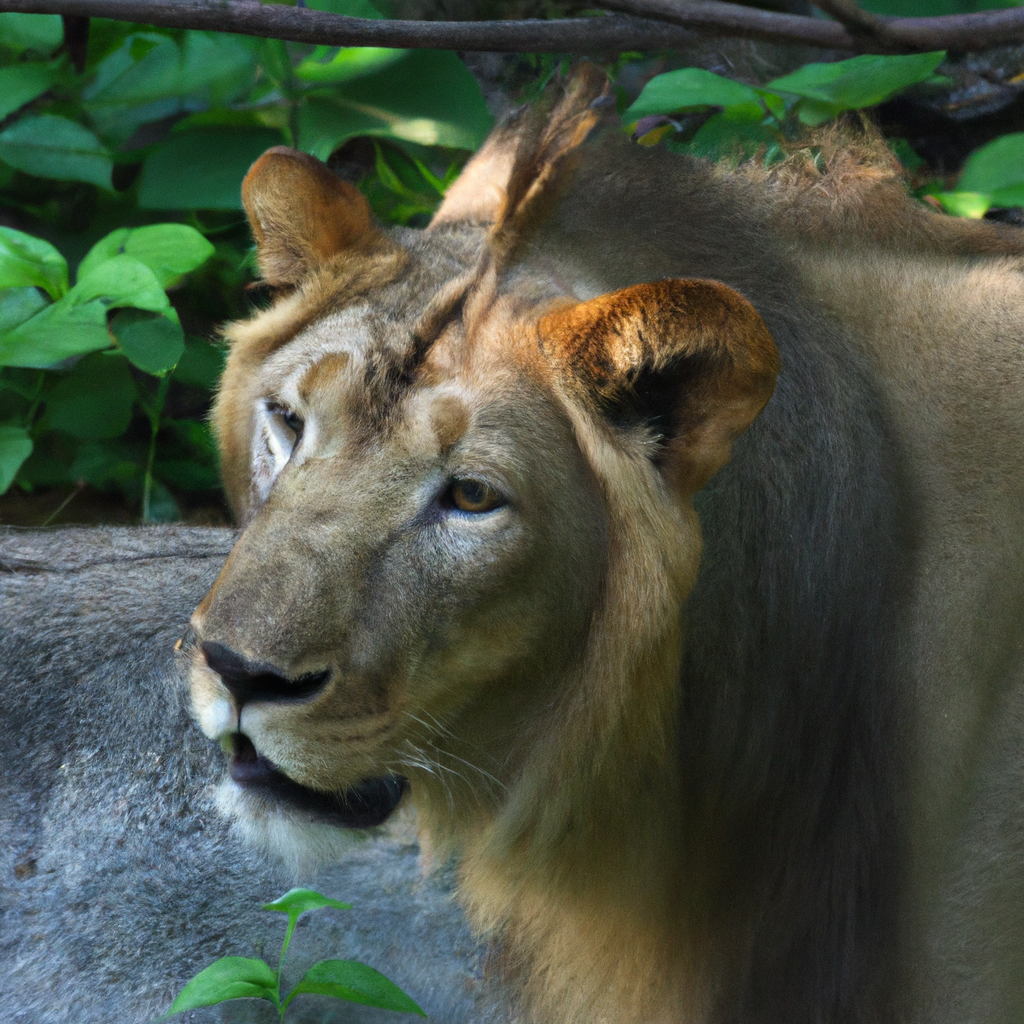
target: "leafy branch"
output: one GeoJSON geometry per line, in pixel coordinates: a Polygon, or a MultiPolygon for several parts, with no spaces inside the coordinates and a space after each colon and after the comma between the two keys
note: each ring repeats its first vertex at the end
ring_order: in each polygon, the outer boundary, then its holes
{"type": "Polygon", "coordinates": [[[67,17],[96,17],[145,23],[153,26],[226,32],[331,46],[447,49],[467,51],[595,53],[678,48],[692,40],[692,32],[803,44],[825,48],[873,53],[980,49],[1024,41],[1024,9],[1018,8],[933,17],[880,18],[860,9],[854,0],[824,0],[816,5],[837,20],[833,20],[762,10],[720,0],[604,0],[595,6],[622,13],[601,17],[453,22],[367,19],[278,4],[265,5],[244,0],[0,0],[0,12],[58,14],[67,17]]]}

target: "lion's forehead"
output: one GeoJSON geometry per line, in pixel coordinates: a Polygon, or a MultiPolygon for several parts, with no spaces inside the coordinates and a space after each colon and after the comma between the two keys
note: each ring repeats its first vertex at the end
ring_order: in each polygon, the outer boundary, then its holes
{"type": "Polygon", "coordinates": [[[261,379],[266,391],[284,400],[298,400],[302,389],[312,387],[325,367],[332,366],[338,371],[346,369],[345,376],[354,380],[365,364],[367,351],[372,341],[370,322],[372,308],[364,302],[329,314],[298,333],[290,342],[273,353],[261,368],[261,379]]]}

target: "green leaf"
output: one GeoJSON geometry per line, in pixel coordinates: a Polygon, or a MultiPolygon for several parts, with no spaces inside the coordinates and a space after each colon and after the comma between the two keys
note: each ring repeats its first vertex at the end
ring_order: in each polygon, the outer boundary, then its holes
{"type": "Polygon", "coordinates": [[[752,105],[763,114],[758,90],[699,68],[685,68],[655,76],[644,87],[639,97],[623,114],[623,120],[629,124],[644,117],[712,106],[752,105]]]}
{"type": "Polygon", "coordinates": [[[218,458],[218,446],[209,423],[205,421],[190,419],[166,420],[168,426],[179,440],[190,449],[194,451],[204,464],[215,465],[218,458]]]}
{"type": "Polygon", "coordinates": [[[373,47],[350,47],[327,53],[322,56],[315,53],[299,64],[294,70],[295,75],[302,80],[310,83],[337,84],[379,71],[393,64],[405,56],[405,50],[373,47]]]}
{"type": "Polygon", "coordinates": [[[859,109],[880,103],[909,86],[929,79],[937,66],[945,59],[945,50],[926,53],[893,56],[868,54],[832,63],[812,63],[767,84],[768,89],[803,98],[807,105],[807,115],[800,117],[806,123],[816,123],[844,110],[859,109]]]}
{"type": "Polygon", "coordinates": [[[216,464],[204,464],[193,460],[177,459],[157,460],[154,465],[154,475],[177,488],[186,491],[219,490],[221,484],[221,476],[216,464]]]}
{"type": "Polygon", "coordinates": [[[202,111],[186,116],[175,124],[175,134],[199,128],[267,128],[279,130],[288,123],[288,111],[282,106],[270,106],[257,109],[244,110],[219,108],[202,111]]]}
{"type": "Polygon", "coordinates": [[[20,324],[24,324],[28,318],[49,304],[43,297],[38,288],[9,288],[5,291],[0,293],[0,334],[12,330],[20,324]]]}
{"type": "Polygon", "coordinates": [[[60,376],[45,393],[46,410],[48,426],[79,438],[93,440],[117,437],[124,433],[130,423],[135,397],[135,387],[126,360],[101,353],[85,356],[72,370],[60,376]]]}
{"type": "Polygon", "coordinates": [[[163,375],[174,367],[184,352],[184,337],[180,324],[165,317],[133,309],[120,311],[112,320],[110,326],[119,347],[133,364],[148,373],[155,375],[163,375]]]}
{"type": "Polygon", "coordinates": [[[0,227],[0,288],[35,286],[43,289],[55,300],[68,292],[68,269],[66,260],[54,246],[42,239],[10,228],[0,227]]]}
{"type": "MultiPolygon", "coordinates": [[[[66,474],[68,480],[82,480],[101,488],[113,485],[122,487],[138,480],[143,475],[139,464],[145,457],[144,451],[117,440],[87,442],[81,446],[66,474]]],[[[27,465],[32,466],[34,459],[27,465]]],[[[52,476],[52,469],[48,475],[52,476]]]]}
{"type": "Polygon", "coordinates": [[[840,104],[807,98],[800,101],[796,108],[797,114],[801,123],[811,127],[817,126],[835,118],[846,109],[840,104]]]}
{"type": "Polygon", "coordinates": [[[416,1003],[391,981],[374,969],[357,961],[337,960],[325,960],[313,965],[306,973],[284,1002],[285,1006],[297,995],[305,993],[331,996],[352,1002],[398,1012],[414,1013],[426,1017],[425,1013],[416,1003]]]}
{"type": "Polygon", "coordinates": [[[111,344],[106,322],[106,306],[97,300],[77,304],[70,293],[59,301],[46,306],[15,327],[0,334],[0,365],[43,368],[51,366],[69,357],[105,348],[111,344]]]}
{"type": "Polygon", "coordinates": [[[327,92],[318,92],[300,107],[298,121],[299,145],[307,151],[324,160],[347,139],[359,135],[386,137],[427,145],[440,145],[468,149],[478,148],[493,124],[478,85],[463,63],[451,51],[407,51],[401,59],[381,70],[341,85],[327,92]]]}
{"type": "Polygon", "coordinates": [[[685,146],[686,150],[695,155],[715,160],[726,158],[743,158],[752,156],[762,149],[770,147],[778,142],[778,135],[759,117],[751,117],[746,106],[729,108],[708,119],[698,130],[685,146]]]}
{"type": "Polygon", "coordinates": [[[973,219],[981,219],[993,204],[991,196],[976,192],[955,191],[951,192],[939,192],[934,194],[945,210],[953,215],[973,219]]]}
{"type": "Polygon", "coordinates": [[[214,253],[214,246],[198,231],[187,225],[171,223],[150,225],[137,228],[123,228],[113,231],[94,245],[83,259],[78,269],[79,278],[86,275],[101,263],[119,254],[127,254],[150,268],[163,288],[169,288],[183,275],[199,267],[214,253]]]}
{"type": "Polygon", "coordinates": [[[22,465],[32,452],[33,443],[27,429],[9,424],[4,425],[0,424],[0,495],[9,488],[22,465]]]}
{"type": "Polygon", "coordinates": [[[995,205],[1008,206],[1024,205],[1024,131],[1001,136],[973,152],[967,160],[958,184],[958,191],[987,194],[995,205]]]}
{"type": "Polygon", "coordinates": [[[38,288],[32,287],[13,288],[0,292],[0,334],[13,329],[28,319],[48,304],[47,300],[43,297],[38,288]]]}
{"type": "Polygon", "coordinates": [[[307,0],[306,6],[313,9],[341,15],[371,19],[381,19],[385,16],[368,0],[307,0]]]}
{"type": "MultiPolygon", "coordinates": [[[[294,69],[294,75],[302,81],[324,83],[339,83],[379,70],[401,57],[406,51],[372,47],[356,47],[339,49],[326,46],[319,46],[294,69]]],[[[310,0],[306,5],[312,8],[336,14],[369,19],[380,19],[384,16],[367,0],[310,0]]]]}
{"type": "Polygon", "coordinates": [[[274,39],[263,39],[259,41],[258,58],[259,63],[265,74],[276,84],[280,85],[288,81],[292,73],[292,65],[288,49],[283,41],[274,39]]]}
{"type": "Polygon", "coordinates": [[[45,54],[51,53],[63,43],[63,25],[60,15],[45,15],[10,13],[1,13],[0,18],[0,45],[19,53],[25,50],[32,50],[45,54]]]}
{"type": "Polygon", "coordinates": [[[121,45],[100,62],[92,83],[83,93],[89,108],[138,106],[172,98],[179,109],[184,97],[195,96],[219,103],[229,102],[252,83],[256,60],[256,43],[216,33],[190,31],[183,34],[180,46],[169,36],[151,32],[134,33],[125,38],[121,45]]]}
{"type": "Polygon", "coordinates": [[[331,907],[337,909],[351,909],[351,905],[323,895],[313,890],[302,888],[293,888],[281,897],[270,903],[263,905],[262,909],[298,915],[307,911],[324,907],[331,907]]]}
{"type": "Polygon", "coordinates": [[[284,142],[280,132],[267,129],[222,128],[193,130],[174,134],[145,161],[140,177],[139,206],[148,209],[241,209],[240,183],[251,165],[266,149],[284,142]]]}
{"type": "Polygon", "coordinates": [[[160,313],[174,320],[178,319],[152,270],[128,255],[117,255],[93,268],[66,295],[0,336],[0,365],[47,367],[66,358],[107,347],[112,340],[107,328],[106,315],[108,309],[128,306],[160,313]]]}
{"type": "Polygon", "coordinates": [[[21,118],[0,134],[0,159],[23,172],[44,178],[83,181],[111,190],[112,159],[95,134],[78,123],[57,115],[45,114],[21,118]]]}
{"type": "Polygon", "coordinates": [[[254,83],[256,66],[256,42],[214,33],[185,32],[179,43],[166,35],[153,32],[137,32],[128,36],[99,63],[94,80],[85,92],[85,106],[102,132],[120,142],[125,140],[141,125],[213,104],[225,104],[241,97],[254,83]]]}
{"type": "Polygon", "coordinates": [[[212,390],[216,387],[224,368],[226,353],[224,348],[194,338],[186,340],[184,353],[174,369],[173,377],[175,381],[212,390]]]}
{"type": "Polygon", "coordinates": [[[130,307],[163,313],[171,312],[171,307],[163,288],[153,271],[138,259],[125,254],[118,254],[91,267],[61,301],[72,301],[82,303],[100,300],[106,308],[130,307]]]}
{"type": "Polygon", "coordinates": [[[867,0],[862,5],[865,9],[878,14],[908,17],[926,17],[979,12],[987,10],[1002,9],[1017,6],[1016,0],[867,0]]]}
{"type": "MultiPolygon", "coordinates": [[[[181,511],[167,487],[157,481],[153,481],[151,485],[146,518],[146,522],[161,522],[165,523],[174,522],[181,519],[181,511]]],[[[257,996],[257,998],[267,998],[273,1001],[271,996],[257,996]]]]}
{"type": "Polygon", "coordinates": [[[314,95],[306,99],[298,110],[298,139],[300,147],[320,159],[325,160],[348,139],[363,135],[378,135],[387,136],[391,134],[385,121],[374,114],[341,105],[335,101],[337,97],[325,95],[322,99],[314,95]]]}
{"type": "Polygon", "coordinates": [[[173,95],[179,83],[180,52],[177,43],[167,36],[150,32],[129,35],[118,48],[103,59],[97,67],[92,82],[82,93],[86,106],[141,104],[173,95]]]}
{"type": "Polygon", "coordinates": [[[8,368],[0,371],[0,390],[9,390],[30,402],[34,402],[41,394],[43,387],[46,382],[46,375],[42,372],[19,368],[8,368]]]}
{"type": "Polygon", "coordinates": [[[889,147],[893,153],[908,170],[913,171],[917,170],[923,166],[925,162],[918,154],[907,139],[898,137],[886,139],[889,147]]]}
{"type": "Polygon", "coordinates": [[[207,105],[224,106],[240,98],[251,89],[255,81],[258,41],[217,32],[187,31],[184,36],[179,80],[176,90],[183,98],[191,96],[207,105]]]}
{"type": "Polygon", "coordinates": [[[180,993],[164,1016],[168,1016],[204,1006],[214,1005],[231,999],[248,997],[266,999],[276,1004],[277,975],[263,960],[231,956],[217,960],[194,977],[180,993]]]}
{"type": "Polygon", "coordinates": [[[0,69],[0,119],[4,118],[40,95],[56,83],[60,76],[60,62],[45,63],[41,62],[30,63],[24,62],[13,66],[0,69]]]}

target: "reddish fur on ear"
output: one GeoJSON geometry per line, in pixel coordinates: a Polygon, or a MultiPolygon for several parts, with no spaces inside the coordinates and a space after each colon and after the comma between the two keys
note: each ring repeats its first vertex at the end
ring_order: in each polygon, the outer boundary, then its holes
{"type": "Polygon", "coordinates": [[[539,321],[540,344],[553,361],[607,411],[633,410],[641,417],[657,417],[668,425],[663,456],[659,461],[671,484],[688,495],[697,491],[727,462],[732,441],[756,418],[772,394],[780,363],[775,343],[754,307],[735,290],[715,281],[671,279],[634,286],[551,312],[539,321]]]}
{"type": "Polygon", "coordinates": [[[296,284],[311,270],[340,252],[363,244],[378,235],[368,203],[358,189],[340,179],[315,157],[284,146],[271,148],[252,165],[242,184],[242,198],[257,245],[260,269],[265,280],[272,285],[296,284]]]}

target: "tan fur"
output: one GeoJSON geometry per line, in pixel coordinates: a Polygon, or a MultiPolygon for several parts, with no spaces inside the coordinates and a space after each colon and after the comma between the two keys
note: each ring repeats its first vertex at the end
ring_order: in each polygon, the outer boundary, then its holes
{"type": "MultiPolygon", "coordinates": [[[[361,199],[331,184],[307,158],[282,152],[255,167],[245,189],[262,262],[294,287],[251,321],[227,329],[233,347],[215,413],[230,498],[247,527],[193,623],[199,642],[215,642],[281,678],[284,697],[239,701],[198,655],[192,680],[195,714],[211,738],[239,730],[286,776],[319,792],[341,792],[389,770],[409,777],[425,851],[459,857],[460,894],[478,927],[496,936],[529,1018],[545,1024],[669,1024],[1012,1021],[1024,1013],[1024,911],[997,909],[1008,893],[1024,893],[1024,830],[1015,783],[1024,781],[1024,675],[1017,622],[1024,607],[1024,245],[1012,231],[946,219],[911,202],[879,142],[831,135],[777,167],[715,168],[633,148],[612,134],[585,142],[605,86],[586,70],[538,117],[527,112],[498,130],[451,191],[429,231],[383,235],[365,221],[361,199]],[[507,501],[481,516],[458,514],[444,498],[452,480],[482,479],[507,501]],[[327,683],[303,700],[287,699],[287,681],[326,670],[327,683]],[[284,453],[278,406],[303,419],[302,438],[284,453]],[[297,220],[282,188],[309,207],[297,220]]],[[[233,813],[258,819],[268,806],[239,789],[233,813]]],[[[279,806],[300,843],[304,816],[279,806]]]]}

